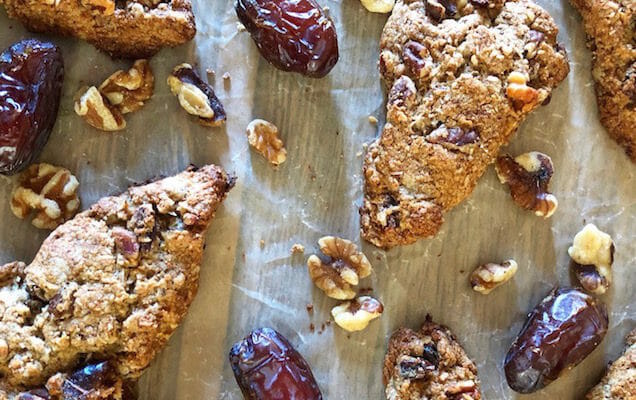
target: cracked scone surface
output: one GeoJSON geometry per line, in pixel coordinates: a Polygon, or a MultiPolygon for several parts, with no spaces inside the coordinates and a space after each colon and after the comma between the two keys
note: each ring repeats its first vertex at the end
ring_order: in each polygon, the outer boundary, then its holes
{"type": "Polygon", "coordinates": [[[632,0],[570,0],[582,16],[585,30],[589,38],[588,45],[593,52],[592,75],[594,79],[601,123],[605,126],[612,138],[625,149],[632,162],[636,163],[636,3],[632,0]]]}
{"type": "Polygon", "coordinates": [[[0,4],[4,4],[10,18],[20,20],[30,31],[37,32],[73,36],[85,40],[114,57],[131,58],[149,58],[164,47],[173,47],[184,43],[192,39],[196,32],[195,21],[190,0],[145,0],[131,1],[109,0],[0,0],[0,4]]]}
{"type": "Polygon", "coordinates": [[[178,175],[141,186],[131,188],[121,196],[103,198],[89,209],[56,229],[44,242],[31,264],[13,263],[0,267],[0,391],[0,398],[43,385],[54,386],[55,373],[73,372],[91,360],[106,360],[123,380],[135,380],[163,347],[184,316],[197,290],[205,232],[217,208],[234,182],[217,166],[207,166],[197,170],[191,169],[178,175]]]}
{"type": "Polygon", "coordinates": [[[445,400],[481,400],[480,383],[475,366],[448,328],[437,324],[428,318],[418,332],[407,328],[400,328],[390,338],[383,368],[383,381],[386,387],[386,400],[422,400],[426,399],[445,400]]]}
{"type": "Polygon", "coordinates": [[[489,164],[494,161],[500,148],[516,130],[527,114],[549,100],[553,89],[565,78],[569,71],[565,50],[556,42],[558,30],[549,13],[531,1],[467,1],[461,9],[452,1],[437,3],[433,0],[402,0],[397,3],[384,29],[380,45],[380,71],[388,92],[387,121],[378,140],[370,145],[364,161],[365,194],[361,210],[361,231],[364,238],[377,246],[386,248],[412,243],[421,238],[435,235],[443,222],[443,214],[468,196],[489,164]],[[444,12],[431,4],[450,4],[444,12]],[[472,3],[488,3],[481,8],[472,3]]]}
{"type": "Polygon", "coordinates": [[[588,394],[586,400],[631,400],[636,399],[636,328],[627,336],[627,348],[622,356],[613,362],[599,384],[592,389],[588,394]]]}

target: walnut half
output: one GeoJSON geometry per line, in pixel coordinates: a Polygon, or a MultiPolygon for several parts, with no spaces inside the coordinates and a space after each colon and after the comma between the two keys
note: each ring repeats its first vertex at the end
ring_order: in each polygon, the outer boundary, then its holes
{"type": "Polygon", "coordinates": [[[508,260],[499,264],[495,263],[489,263],[481,265],[475,269],[471,275],[470,282],[473,290],[486,295],[499,286],[511,279],[517,271],[519,265],[513,260],[508,260]]]}
{"type": "Polygon", "coordinates": [[[130,113],[139,109],[145,104],[143,103],[152,97],[154,89],[154,75],[147,60],[142,59],[134,62],[133,66],[128,71],[118,70],[109,77],[100,85],[99,90],[108,100],[110,104],[119,109],[122,114],[130,113]]]}
{"type": "Polygon", "coordinates": [[[499,156],[496,161],[495,167],[499,180],[509,186],[510,192],[515,203],[524,209],[534,211],[535,215],[547,218],[551,216],[556,210],[558,206],[558,202],[556,197],[548,191],[549,183],[553,173],[553,166],[550,157],[540,152],[529,152],[520,155],[513,159],[510,155],[499,156]]]}
{"type": "Polygon", "coordinates": [[[67,169],[44,163],[31,165],[20,177],[18,186],[13,190],[10,207],[13,213],[19,218],[24,219],[33,212],[37,212],[31,223],[36,227],[42,229],[54,229],[62,223],[72,218],[79,211],[80,201],[77,195],[79,182],[67,169]]]}
{"type": "Polygon", "coordinates": [[[99,91],[94,85],[85,91],[74,104],[74,109],[77,115],[81,116],[90,125],[97,129],[105,131],[118,131],[126,128],[126,123],[120,111],[109,102],[99,91]]]}
{"type": "Polygon", "coordinates": [[[319,240],[320,251],[330,258],[324,261],[319,257],[315,255],[311,255],[307,262],[310,277],[314,283],[330,297],[341,300],[354,298],[356,293],[351,287],[358,285],[360,278],[364,278],[370,275],[372,271],[372,267],[366,256],[362,253],[358,251],[357,246],[350,241],[332,236],[326,236],[319,240]]]}
{"type": "Polygon", "coordinates": [[[600,230],[593,224],[588,224],[579,232],[575,235],[572,246],[567,251],[574,263],[573,269],[576,276],[583,288],[597,295],[604,294],[610,286],[612,281],[611,266],[613,262],[614,244],[610,235],[600,230]]]}
{"type": "Polygon", "coordinates": [[[369,296],[361,296],[351,301],[346,302],[333,308],[331,313],[337,325],[349,332],[359,331],[365,329],[372,320],[380,317],[383,311],[383,305],[377,300],[369,296]]]}
{"type": "Polygon", "coordinates": [[[255,119],[249,123],[246,129],[249,144],[268,160],[272,165],[277,166],[284,162],[286,159],[286,150],[283,141],[279,138],[278,129],[275,125],[267,121],[260,119],[255,119]]]}

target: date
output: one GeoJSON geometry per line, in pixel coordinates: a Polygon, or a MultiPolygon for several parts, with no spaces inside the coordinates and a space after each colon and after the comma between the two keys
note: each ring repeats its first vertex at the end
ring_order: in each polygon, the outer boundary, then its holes
{"type": "Polygon", "coordinates": [[[238,18],[251,35],[262,56],[277,68],[286,71],[297,72],[310,77],[321,78],[328,74],[337,62],[339,57],[337,36],[334,24],[315,0],[236,0],[235,7],[238,18]]]}
{"type": "Polygon", "coordinates": [[[308,364],[304,359],[281,334],[270,328],[262,328],[253,331],[245,338],[234,345],[230,351],[229,358],[237,382],[245,398],[249,400],[322,400],[322,395],[308,364]]]}
{"type": "Polygon", "coordinates": [[[37,157],[48,140],[57,116],[64,73],[63,58],[59,48],[51,43],[28,39],[16,43],[4,51],[0,56],[0,174],[12,174],[26,167],[37,157]]]}
{"type": "Polygon", "coordinates": [[[596,299],[574,288],[558,288],[553,291],[529,313],[527,321],[511,347],[505,359],[504,368],[508,385],[518,393],[531,393],[544,387],[559,377],[562,372],[574,367],[590,354],[603,339],[608,328],[608,318],[605,305],[596,299]]]}

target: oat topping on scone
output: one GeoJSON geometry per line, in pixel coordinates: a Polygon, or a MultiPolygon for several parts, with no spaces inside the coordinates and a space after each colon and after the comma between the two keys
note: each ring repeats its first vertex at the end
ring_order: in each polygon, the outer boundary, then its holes
{"type": "Polygon", "coordinates": [[[383,381],[386,387],[386,400],[423,400],[427,399],[444,400],[481,400],[480,383],[474,363],[470,360],[449,329],[433,322],[428,316],[425,322],[418,332],[407,328],[401,328],[394,333],[390,339],[383,369],[383,381]]]}
{"type": "Polygon", "coordinates": [[[57,228],[45,241],[31,264],[11,263],[0,267],[0,399],[14,399],[20,391],[44,391],[50,400],[83,398],[90,399],[121,399],[124,381],[136,380],[164,345],[183,318],[196,292],[206,230],[217,208],[234,182],[220,167],[207,166],[198,170],[192,169],[175,176],[130,189],[121,196],[103,198],[89,209],[57,228]],[[86,397],[75,397],[66,393],[79,388],[92,394],[86,397]],[[110,388],[99,386],[112,381],[110,388]]]}
{"type": "Polygon", "coordinates": [[[626,340],[627,346],[624,354],[610,365],[606,374],[602,379],[600,383],[593,388],[586,396],[586,400],[632,400],[636,398],[636,328],[630,332],[626,340]]]}
{"type": "Polygon", "coordinates": [[[592,75],[596,83],[596,92],[601,122],[607,129],[610,135],[625,151],[632,161],[636,163],[636,2],[632,0],[571,0],[572,4],[578,9],[582,16],[585,29],[589,38],[588,45],[593,52],[592,75]]]}
{"type": "Polygon", "coordinates": [[[385,27],[381,41],[380,70],[388,91],[387,120],[380,138],[369,147],[364,163],[365,197],[360,211],[362,237],[376,245],[386,248],[415,242],[419,238],[435,236],[443,221],[443,214],[468,196],[489,164],[493,162],[501,146],[506,144],[528,113],[550,100],[551,92],[570,72],[565,52],[556,40],[558,29],[548,13],[530,0],[506,1],[466,1],[402,0],[397,3],[385,27]]]}

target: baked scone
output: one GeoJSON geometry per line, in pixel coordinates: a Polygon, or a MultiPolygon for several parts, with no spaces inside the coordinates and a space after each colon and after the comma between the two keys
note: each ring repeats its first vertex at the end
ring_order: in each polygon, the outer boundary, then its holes
{"type": "Polygon", "coordinates": [[[599,384],[592,389],[587,395],[586,400],[632,400],[636,399],[636,328],[628,336],[626,340],[628,346],[624,354],[612,363],[607,372],[599,384]]]}
{"type": "Polygon", "coordinates": [[[449,329],[435,323],[428,317],[418,332],[407,328],[400,328],[390,338],[383,368],[383,381],[386,388],[386,400],[476,400],[481,399],[480,384],[474,363],[470,360],[449,329]]]}
{"type": "Polygon", "coordinates": [[[365,194],[361,211],[361,233],[364,238],[377,246],[386,248],[412,243],[418,239],[435,235],[443,221],[443,214],[468,196],[489,164],[494,161],[501,146],[507,143],[527,114],[549,100],[552,90],[568,75],[569,69],[565,51],[556,41],[558,29],[550,15],[532,1],[474,0],[466,1],[402,0],[397,3],[384,29],[380,45],[380,71],[388,92],[387,121],[378,140],[369,146],[364,163],[365,194]]]}
{"type": "Polygon", "coordinates": [[[206,166],[197,170],[193,168],[175,176],[130,189],[123,195],[105,198],[56,229],[44,242],[31,264],[11,263],[0,267],[0,399],[15,399],[23,391],[48,392],[48,400],[71,399],[121,399],[126,382],[136,380],[166,343],[183,318],[196,292],[206,230],[216,210],[234,183],[219,166],[206,166]],[[74,397],[72,392],[87,391],[92,396],[74,397]]]}
{"type": "Polygon", "coordinates": [[[0,4],[4,4],[9,16],[22,22],[30,31],[74,36],[85,40],[114,57],[129,58],[149,58],[163,47],[173,47],[184,43],[192,39],[196,32],[195,22],[190,0],[75,0],[0,0],[0,4]]]}
{"type": "Polygon", "coordinates": [[[624,148],[631,160],[636,163],[636,2],[632,0],[570,0],[582,16],[585,30],[589,38],[588,45],[593,52],[592,75],[594,79],[601,122],[615,141],[624,148]]]}

